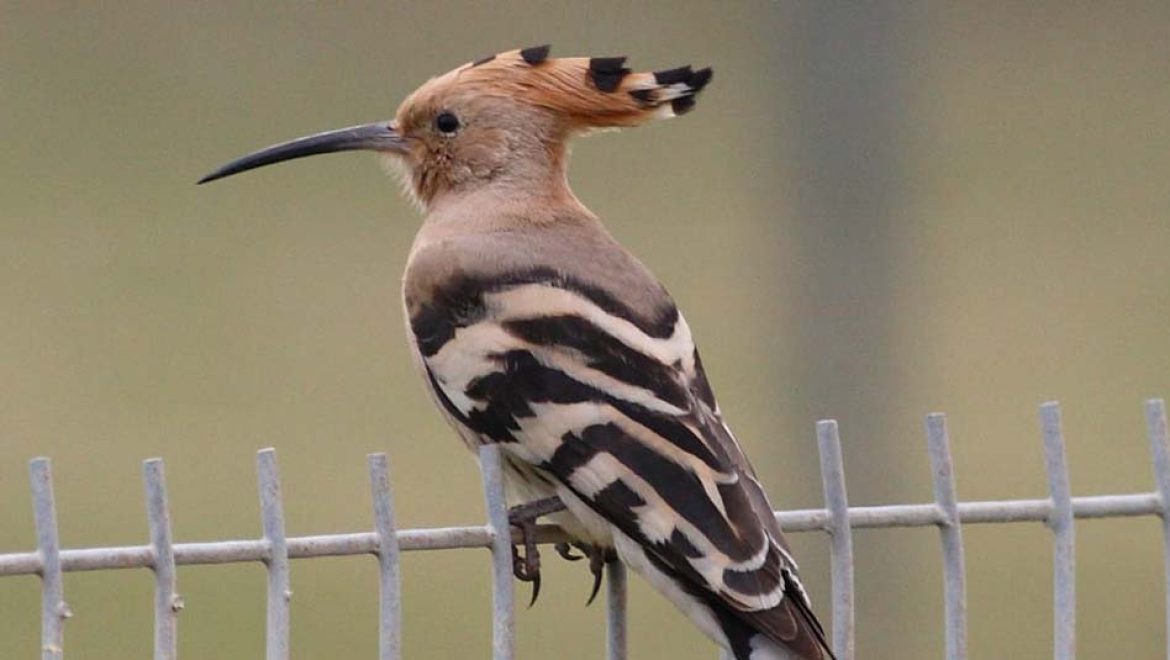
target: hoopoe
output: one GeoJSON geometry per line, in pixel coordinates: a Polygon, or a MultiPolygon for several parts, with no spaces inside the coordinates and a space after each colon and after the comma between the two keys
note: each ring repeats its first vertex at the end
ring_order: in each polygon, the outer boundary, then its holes
{"type": "MultiPolygon", "coordinates": [[[[438,408],[470,448],[497,442],[502,448],[512,498],[537,504],[518,508],[517,524],[529,530],[534,515],[564,509],[551,515],[591,557],[597,579],[601,559],[614,554],[675,604],[705,633],[739,660],[833,658],[773,510],[747,458],[723,420],[686,323],[667,291],[573,194],[566,179],[569,139],[593,129],[628,127],[687,113],[712,75],[711,69],[676,68],[648,73],[632,73],[622,57],[550,58],[548,45],[506,52],[470,63],[425,83],[402,102],[394,119],[315,135],[270,147],[230,163],[202,179],[202,183],[264,165],[315,154],[349,150],[374,150],[401,167],[406,190],[426,215],[406,263],[403,294],[413,358],[438,408]]],[[[515,558],[517,578],[533,580],[539,577],[534,544],[528,543],[527,556],[515,558]]]]}

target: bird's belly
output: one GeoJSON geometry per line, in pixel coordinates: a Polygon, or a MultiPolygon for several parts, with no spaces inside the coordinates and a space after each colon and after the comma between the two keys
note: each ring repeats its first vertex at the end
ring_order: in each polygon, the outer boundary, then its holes
{"type": "Polygon", "coordinates": [[[615,527],[594,511],[579,498],[565,487],[558,490],[558,494],[568,511],[550,517],[551,521],[562,527],[571,536],[591,545],[602,548],[612,548],[614,544],[614,533],[615,527]]]}

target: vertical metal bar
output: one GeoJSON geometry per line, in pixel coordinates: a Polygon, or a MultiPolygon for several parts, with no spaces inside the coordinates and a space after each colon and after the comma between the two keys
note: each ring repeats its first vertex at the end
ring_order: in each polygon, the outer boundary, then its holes
{"type": "Polygon", "coordinates": [[[1076,654],[1075,633],[1075,536],[1070,487],[1061,422],[1060,408],[1058,402],[1049,402],[1042,405],[1040,411],[1045,453],[1045,461],[1053,509],[1048,524],[1054,534],[1054,654],[1055,660],[1073,660],[1076,654]]]}
{"type": "Polygon", "coordinates": [[[627,576],[626,567],[618,558],[606,563],[607,591],[607,660],[627,660],[627,576]]]}
{"type": "Polygon", "coordinates": [[[957,501],[952,458],[945,414],[934,413],[927,416],[926,423],[928,450],[931,462],[935,501],[944,519],[939,528],[943,554],[946,639],[946,659],[951,660],[965,660],[967,656],[967,609],[965,587],[965,569],[964,550],[957,501]]]}
{"type": "Polygon", "coordinates": [[[1164,573],[1164,587],[1166,602],[1166,621],[1164,633],[1166,637],[1167,658],[1170,659],[1170,430],[1168,430],[1167,415],[1164,401],[1156,398],[1146,402],[1145,408],[1148,438],[1150,443],[1156,487],[1160,502],[1163,543],[1164,573]]]}
{"type": "Polygon", "coordinates": [[[852,537],[848,511],[848,502],[837,422],[833,420],[821,420],[816,425],[825,502],[830,518],[828,531],[831,539],[832,605],[833,626],[832,633],[834,651],[840,660],[851,660],[854,656],[854,571],[852,537]]]}
{"type": "Polygon", "coordinates": [[[368,455],[368,461],[376,531],[378,537],[379,581],[379,660],[399,660],[401,656],[401,603],[399,551],[389,485],[389,469],[386,455],[382,452],[368,455]]]}
{"type": "Polygon", "coordinates": [[[514,587],[513,580],[511,533],[504,491],[500,450],[496,444],[480,446],[479,455],[489,527],[492,533],[493,629],[493,660],[512,660],[514,656],[514,587]]]}
{"type": "Polygon", "coordinates": [[[42,660],[59,660],[63,658],[64,620],[73,615],[64,599],[63,579],[60,558],[60,550],[50,460],[44,457],[32,459],[29,467],[31,491],[32,491],[38,550],[42,567],[40,572],[42,583],[42,635],[41,654],[42,660]]]}
{"type": "Polygon", "coordinates": [[[266,660],[287,660],[289,651],[289,602],[292,596],[289,575],[289,562],[285,532],[280,482],[275,450],[269,448],[258,451],[257,460],[259,493],[264,535],[268,548],[266,561],[267,581],[266,660]]]}
{"type": "Polygon", "coordinates": [[[177,580],[165,479],[163,459],[156,458],[144,461],[144,478],[146,494],[146,506],[150,532],[150,542],[155,580],[154,660],[174,660],[177,656],[177,615],[184,605],[176,590],[177,580]]]}

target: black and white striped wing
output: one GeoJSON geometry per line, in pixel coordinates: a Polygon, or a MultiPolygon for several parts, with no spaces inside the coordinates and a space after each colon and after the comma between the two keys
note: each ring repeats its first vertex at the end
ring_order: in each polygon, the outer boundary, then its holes
{"type": "Polygon", "coordinates": [[[720,418],[685,321],[670,302],[653,314],[627,309],[611,295],[558,274],[541,271],[506,278],[460,279],[413,309],[411,323],[423,365],[438,400],[454,420],[484,441],[503,442],[506,450],[573,494],[644,552],[645,565],[712,614],[731,644],[747,645],[760,633],[806,658],[821,658],[822,634],[810,611],[779,529],[739,447],[720,418]]]}

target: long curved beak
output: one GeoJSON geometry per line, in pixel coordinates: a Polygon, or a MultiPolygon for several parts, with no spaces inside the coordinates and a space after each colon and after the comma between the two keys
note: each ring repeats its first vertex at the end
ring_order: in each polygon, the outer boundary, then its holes
{"type": "Polygon", "coordinates": [[[405,153],[408,147],[407,142],[388,121],[355,126],[321,133],[274,145],[232,161],[200,179],[198,185],[267,165],[318,154],[356,150],[367,150],[396,153],[405,153]]]}

